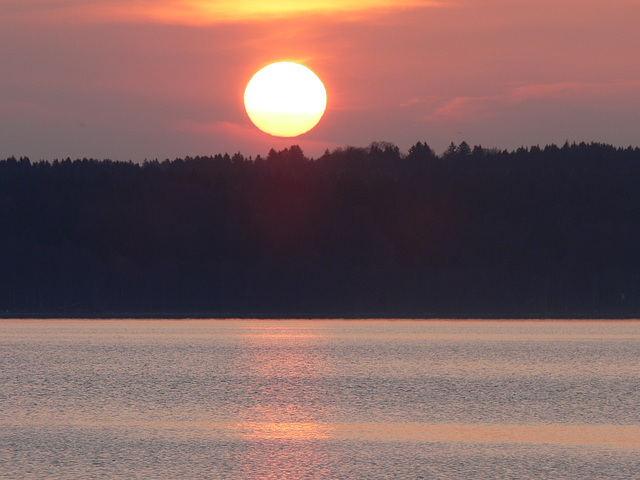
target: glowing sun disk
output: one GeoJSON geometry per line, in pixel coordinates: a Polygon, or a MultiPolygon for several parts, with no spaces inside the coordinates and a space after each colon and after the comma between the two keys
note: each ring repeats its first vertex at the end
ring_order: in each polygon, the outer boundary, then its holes
{"type": "Polygon", "coordinates": [[[297,136],[310,130],[319,122],[326,108],[327,98],[326,91],[321,81],[311,70],[304,66],[293,62],[279,62],[267,66],[256,73],[247,85],[244,96],[245,108],[250,119],[258,128],[266,133],[276,136],[289,137],[297,136]]]}

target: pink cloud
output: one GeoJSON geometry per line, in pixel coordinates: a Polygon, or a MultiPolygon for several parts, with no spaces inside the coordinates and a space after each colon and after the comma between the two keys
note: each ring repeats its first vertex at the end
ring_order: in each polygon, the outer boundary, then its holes
{"type": "Polygon", "coordinates": [[[31,20],[85,22],[143,22],[203,26],[237,22],[256,21],[260,22],[277,19],[323,15],[340,15],[341,20],[359,20],[365,14],[410,8],[438,7],[443,3],[435,0],[344,0],[339,2],[323,0],[308,0],[304,2],[288,0],[273,0],[269,2],[250,0],[138,0],[134,2],[127,0],[48,0],[43,6],[43,0],[3,0],[10,2],[3,15],[14,20],[31,20]]]}
{"type": "Polygon", "coordinates": [[[428,120],[443,120],[452,121],[471,118],[477,118],[481,116],[489,115],[488,106],[495,100],[491,97],[456,97],[446,101],[431,112],[426,118],[428,120]]]}
{"type": "MultiPolygon", "coordinates": [[[[577,82],[563,82],[562,83],[536,84],[512,86],[497,94],[486,96],[462,96],[440,100],[429,114],[423,118],[427,121],[445,121],[476,120],[494,117],[515,106],[527,102],[536,102],[548,100],[555,100],[563,102],[587,104],[591,101],[608,101],[616,105],[620,103],[640,103],[640,82],[621,82],[599,83],[577,82]]],[[[403,104],[403,106],[431,103],[415,99],[403,104]]]]}
{"type": "Polygon", "coordinates": [[[627,99],[637,97],[640,93],[640,82],[623,82],[596,83],[582,82],[569,82],[546,84],[536,84],[511,87],[505,95],[507,99],[514,103],[518,103],[530,100],[547,99],[551,99],[582,100],[592,98],[623,97],[627,99]]]}
{"type": "Polygon", "coordinates": [[[440,101],[439,97],[435,96],[429,96],[427,97],[415,97],[408,100],[400,103],[400,107],[406,108],[407,107],[414,107],[419,105],[424,107],[425,106],[433,106],[440,101]]]}

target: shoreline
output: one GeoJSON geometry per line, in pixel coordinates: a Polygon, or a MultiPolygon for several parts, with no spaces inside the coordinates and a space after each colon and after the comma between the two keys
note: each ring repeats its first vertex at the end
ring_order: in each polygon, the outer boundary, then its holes
{"type": "Polygon", "coordinates": [[[102,314],[90,313],[67,312],[63,313],[41,312],[37,313],[4,313],[0,315],[0,320],[157,320],[173,320],[177,321],[200,320],[306,320],[366,321],[370,320],[393,321],[534,321],[640,321],[640,315],[604,315],[600,314],[548,315],[543,316],[532,314],[510,315],[487,314],[483,315],[435,315],[369,314],[351,315],[293,314],[267,314],[199,313],[152,312],[136,313],[111,312],[102,314]]]}

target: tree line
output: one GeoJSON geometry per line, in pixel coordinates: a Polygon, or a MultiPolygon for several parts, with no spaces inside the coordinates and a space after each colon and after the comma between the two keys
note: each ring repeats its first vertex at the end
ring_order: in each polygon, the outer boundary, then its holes
{"type": "Polygon", "coordinates": [[[453,143],[439,156],[426,143],[418,142],[405,154],[394,144],[376,142],[365,148],[347,147],[329,151],[317,159],[307,158],[298,145],[251,159],[239,153],[137,163],[91,159],[39,161],[13,157],[0,161],[0,316],[142,316],[325,317],[637,317],[640,313],[640,148],[619,148],[601,143],[537,146],[509,151],[453,143]]]}

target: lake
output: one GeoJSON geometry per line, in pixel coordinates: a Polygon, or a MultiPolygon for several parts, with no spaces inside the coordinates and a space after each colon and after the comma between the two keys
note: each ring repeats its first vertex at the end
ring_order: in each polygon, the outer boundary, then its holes
{"type": "Polygon", "coordinates": [[[624,321],[179,320],[0,320],[0,479],[10,479],[392,479],[640,479],[640,321],[624,321]]]}

